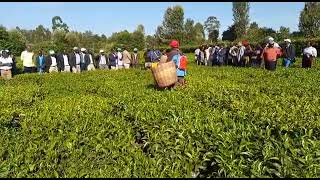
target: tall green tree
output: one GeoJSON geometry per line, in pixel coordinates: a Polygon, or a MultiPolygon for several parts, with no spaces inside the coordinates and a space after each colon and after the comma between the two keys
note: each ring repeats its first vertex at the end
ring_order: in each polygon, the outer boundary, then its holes
{"type": "Polygon", "coordinates": [[[64,30],[65,32],[69,32],[69,28],[66,23],[63,22],[60,16],[54,16],[52,19],[52,30],[54,31],[58,29],[60,30],[64,30]]]}
{"type": "Polygon", "coordinates": [[[194,44],[196,40],[196,35],[195,37],[196,30],[194,26],[194,22],[193,20],[188,18],[185,23],[184,28],[185,33],[184,36],[184,40],[183,44],[190,44],[188,45],[194,44]]]}
{"type": "Polygon", "coordinates": [[[145,42],[144,29],[143,25],[138,25],[137,29],[133,32],[131,36],[132,40],[132,42],[133,42],[130,50],[133,50],[133,48],[138,48],[140,50],[144,49],[145,46],[145,42]]]}
{"type": "Polygon", "coordinates": [[[237,36],[235,30],[235,25],[231,25],[233,26],[229,26],[227,30],[222,33],[222,40],[225,41],[233,41],[237,39],[237,36]]]}
{"type": "Polygon", "coordinates": [[[159,34],[163,34],[164,36],[164,42],[162,43],[168,43],[170,40],[175,39],[181,41],[183,40],[184,30],[184,11],[182,7],[178,5],[179,6],[170,7],[165,11],[164,18],[163,22],[161,27],[157,29],[161,32],[156,32],[159,34]]]}
{"type": "Polygon", "coordinates": [[[5,27],[1,25],[0,26],[0,40],[8,40],[9,35],[5,27]]]}
{"type": "Polygon", "coordinates": [[[277,34],[277,39],[280,41],[282,41],[287,38],[290,38],[290,28],[288,27],[281,26],[277,34]]]}
{"type": "Polygon", "coordinates": [[[141,24],[140,23],[137,27],[136,31],[141,32],[144,36],[145,34],[145,29],[143,25],[141,24]]]}
{"type": "Polygon", "coordinates": [[[299,30],[307,37],[314,37],[319,36],[320,30],[320,3],[318,2],[306,2],[303,10],[301,11],[299,19],[299,30]]]}
{"type": "Polygon", "coordinates": [[[25,48],[26,43],[27,43],[26,39],[23,34],[19,31],[15,29],[8,31],[9,35],[9,40],[8,42],[9,44],[7,48],[15,55],[19,55],[25,48]]]}
{"type": "Polygon", "coordinates": [[[249,2],[233,2],[233,18],[235,29],[236,35],[238,39],[245,37],[249,24],[249,6],[250,6],[249,2]]]}
{"type": "Polygon", "coordinates": [[[196,44],[202,44],[205,40],[205,33],[204,28],[202,24],[198,22],[199,23],[196,23],[194,27],[195,31],[195,34],[196,44]]]}
{"type": "Polygon", "coordinates": [[[212,42],[216,42],[219,36],[219,33],[220,23],[216,17],[214,16],[209,16],[205,22],[204,25],[205,28],[208,33],[208,40],[212,42]]]}

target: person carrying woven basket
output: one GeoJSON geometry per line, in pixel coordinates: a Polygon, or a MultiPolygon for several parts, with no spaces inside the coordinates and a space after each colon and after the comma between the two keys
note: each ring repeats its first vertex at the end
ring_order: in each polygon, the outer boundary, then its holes
{"type": "Polygon", "coordinates": [[[173,61],[176,65],[176,70],[178,78],[178,84],[176,85],[184,85],[185,83],[184,77],[186,76],[186,69],[184,69],[180,68],[181,64],[180,60],[181,61],[182,60],[181,56],[183,56],[183,55],[179,49],[179,42],[175,40],[174,40],[168,45],[172,48],[169,54],[168,55],[168,62],[171,61],[173,61]]]}

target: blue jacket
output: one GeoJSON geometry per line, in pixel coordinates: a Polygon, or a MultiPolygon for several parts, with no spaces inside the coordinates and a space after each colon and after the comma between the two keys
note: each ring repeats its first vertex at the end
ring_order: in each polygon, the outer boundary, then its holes
{"type": "Polygon", "coordinates": [[[179,76],[182,77],[186,76],[186,70],[182,70],[178,68],[180,63],[180,54],[177,54],[173,56],[172,61],[175,62],[177,69],[176,71],[177,73],[178,78],[179,76]]]}

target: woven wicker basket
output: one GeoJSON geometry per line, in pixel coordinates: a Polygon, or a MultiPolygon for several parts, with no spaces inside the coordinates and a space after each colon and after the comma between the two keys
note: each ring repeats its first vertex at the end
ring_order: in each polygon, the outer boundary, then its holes
{"type": "Polygon", "coordinates": [[[178,81],[176,71],[175,63],[172,61],[165,63],[161,63],[156,66],[158,67],[152,68],[152,72],[155,80],[158,86],[158,87],[163,88],[168,87],[174,84],[178,81]]]}

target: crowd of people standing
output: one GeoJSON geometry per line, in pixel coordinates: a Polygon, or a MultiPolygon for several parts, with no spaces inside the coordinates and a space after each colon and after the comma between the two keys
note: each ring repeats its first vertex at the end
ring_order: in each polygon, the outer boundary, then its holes
{"type": "MultiPolygon", "coordinates": [[[[29,44],[21,54],[21,60],[23,64],[23,73],[33,73],[38,72],[39,74],[57,72],[67,72],[78,73],[86,71],[91,71],[97,69],[111,69],[113,70],[134,68],[138,67],[142,59],[139,54],[137,48],[133,49],[131,54],[127,47],[122,48],[112,49],[110,53],[106,54],[104,50],[100,50],[98,55],[94,55],[93,53],[85,48],[74,47],[69,54],[65,48],[62,52],[57,53],[53,50],[49,50],[47,56],[42,49],[36,55],[33,51],[29,44]]],[[[245,41],[240,42],[231,46],[227,47],[223,44],[219,44],[215,46],[201,46],[195,50],[195,59],[198,65],[213,66],[218,66],[229,65],[241,67],[264,67],[269,70],[276,70],[277,61],[279,57],[283,57],[282,63],[284,67],[290,67],[296,60],[295,48],[290,39],[285,39],[282,48],[271,36],[265,45],[258,44],[254,46],[245,41]]],[[[158,63],[162,63],[172,59],[172,49],[167,49],[162,52],[154,48],[150,49],[145,49],[143,56],[145,62],[144,66],[147,69],[158,63]]],[[[3,78],[8,79],[12,78],[12,70],[15,71],[16,67],[16,60],[9,50],[1,50],[0,55],[0,73],[3,78]]],[[[303,50],[302,68],[311,68],[314,63],[317,56],[317,51],[310,42],[303,50]]],[[[179,42],[172,41],[177,44],[170,44],[171,48],[179,48],[179,42]]]]}
{"type": "Polygon", "coordinates": [[[45,72],[51,73],[52,72],[70,72],[77,73],[85,71],[91,71],[97,69],[120,69],[124,68],[127,69],[131,66],[133,67],[137,65],[139,57],[137,48],[133,49],[133,53],[129,53],[125,47],[123,51],[120,47],[116,50],[113,49],[110,54],[106,55],[104,50],[100,50],[98,55],[95,56],[92,52],[84,48],[79,49],[78,47],[73,47],[73,52],[69,53],[65,50],[57,54],[54,50],[50,50],[47,56],[45,56],[43,50],[40,50],[36,56],[34,62],[34,53],[31,49],[31,46],[27,46],[26,50],[21,53],[21,61],[23,62],[24,72],[25,73],[39,72],[41,74],[45,72]]]}
{"type": "MultiPolygon", "coordinates": [[[[277,61],[279,57],[283,57],[282,65],[287,68],[291,65],[295,63],[296,57],[295,48],[290,39],[285,39],[282,48],[278,43],[277,44],[271,36],[266,45],[262,45],[258,44],[254,46],[245,41],[240,42],[231,46],[227,47],[223,44],[219,44],[215,46],[211,45],[207,45],[201,46],[195,50],[195,59],[198,65],[221,66],[226,65],[230,65],[240,67],[261,67],[265,66],[266,69],[271,70],[276,70],[277,61]]],[[[317,50],[309,42],[303,50],[302,67],[305,68],[311,68],[312,64],[316,62],[315,59],[317,56],[317,50]]]]}

